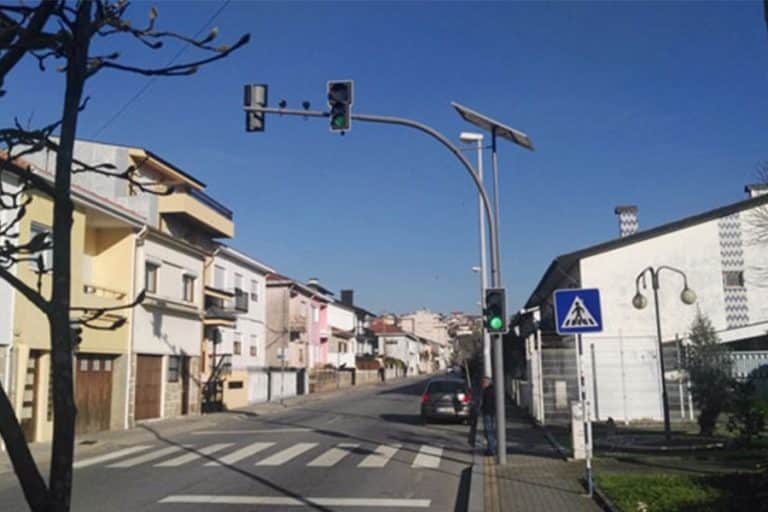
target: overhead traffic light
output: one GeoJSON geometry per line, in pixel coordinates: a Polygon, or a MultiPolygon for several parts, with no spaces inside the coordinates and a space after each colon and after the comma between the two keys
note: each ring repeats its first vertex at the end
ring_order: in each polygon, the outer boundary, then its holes
{"type": "MultiPolygon", "coordinates": [[[[267,84],[248,84],[244,86],[244,107],[266,107],[267,103],[267,84]]],[[[261,112],[246,111],[246,132],[260,132],[265,130],[265,114],[261,112]]]]}
{"type": "Polygon", "coordinates": [[[492,334],[506,334],[508,331],[508,323],[506,319],[506,311],[505,288],[487,288],[485,292],[484,324],[487,331],[492,334]]]}
{"type": "Polygon", "coordinates": [[[327,86],[328,105],[330,108],[330,129],[332,132],[341,131],[349,131],[351,128],[351,107],[353,99],[353,81],[328,81],[327,86]]]}

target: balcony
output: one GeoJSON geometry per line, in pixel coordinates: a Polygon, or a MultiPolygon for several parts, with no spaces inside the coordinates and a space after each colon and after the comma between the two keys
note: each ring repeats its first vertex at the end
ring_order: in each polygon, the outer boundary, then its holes
{"type": "Polygon", "coordinates": [[[75,305],[79,307],[96,308],[108,308],[120,306],[126,304],[127,300],[127,294],[128,293],[89,283],[85,283],[83,287],[82,301],[75,305]]]}
{"type": "Polygon", "coordinates": [[[164,215],[170,215],[182,217],[187,221],[192,222],[210,233],[215,237],[232,238],[234,234],[233,212],[198,189],[188,188],[166,196],[159,196],[159,214],[164,215]]]}
{"type": "Polygon", "coordinates": [[[237,318],[238,312],[233,306],[231,300],[223,300],[218,298],[206,297],[204,316],[204,324],[207,326],[218,327],[235,327],[237,318]]]}
{"type": "Polygon", "coordinates": [[[248,302],[249,298],[248,293],[243,290],[236,288],[234,298],[235,308],[237,311],[247,313],[248,311],[248,302]]]}
{"type": "Polygon", "coordinates": [[[290,317],[289,324],[289,330],[292,332],[306,332],[306,327],[307,319],[300,316],[296,315],[290,317]]]}

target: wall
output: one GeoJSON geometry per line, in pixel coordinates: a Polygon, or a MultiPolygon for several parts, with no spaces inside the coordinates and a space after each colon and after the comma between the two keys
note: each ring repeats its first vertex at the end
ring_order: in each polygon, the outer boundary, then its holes
{"type": "Polygon", "coordinates": [[[224,383],[223,397],[223,401],[227,409],[233,409],[243,407],[248,404],[249,378],[249,372],[245,370],[233,370],[231,374],[226,379],[224,383]],[[231,387],[233,386],[242,386],[240,387],[231,387]]]}
{"type": "MultiPolygon", "coordinates": [[[[0,280],[0,350],[4,350],[1,346],[11,344],[13,339],[14,322],[13,324],[15,295],[14,289],[4,280],[0,280]]],[[[2,173],[0,177],[3,189],[8,193],[15,193],[18,189],[15,180],[9,177],[7,173],[2,173]]],[[[16,214],[16,210],[0,209],[0,226],[8,226],[15,218],[16,214]]],[[[0,373],[5,372],[5,364],[0,367],[0,373]]],[[[15,275],[15,267],[9,269],[11,273],[15,275]]],[[[0,244],[4,242],[5,238],[0,235],[0,244]]],[[[12,229],[8,234],[15,234],[16,229],[12,229]]]]}
{"type": "Polygon", "coordinates": [[[201,351],[202,329],[202,322],[200,318],[202,302],[203,257],[191,251],[182,250],[170,242],[158,237],[145,239],[138,251],[139,255],[136,264],[136,286],[139,290],[144,288],[145,264],[147,259],[161,262],[158,277],[158,290],[156,294],[148,294],[145,303],[135,309],[133,350],[138,353],[155,354],[185,354],[198,357],[201,351]],[[195,299],[193,303],[186,303],[181,300],[182,288],[182,275],[184,271],[189,271],[197,276],[195,280],[195,299]]]}

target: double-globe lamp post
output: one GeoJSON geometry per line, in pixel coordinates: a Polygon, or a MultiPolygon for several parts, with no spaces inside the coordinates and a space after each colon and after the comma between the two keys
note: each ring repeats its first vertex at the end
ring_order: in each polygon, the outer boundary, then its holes
{"type": "Polygon", "coordinates": [[[636,293],[632,300],[632,304],[636,309],[641,310],[647,306],[647,299],[640,291],[640,281],[642,280],[644,290],[646,287],[646,274],[650,275],[654,295],[655,313],[658,347],[659,356],[660,377],[662,393],[662,398],[665,438],[668,442],[671,437],[671,432],[668,397],[665,379],[665,368],[664,364],[659,299],[658,292],[660,284],[659,281],[659,275],[662,270],[669,270],[682,276],[684,285],[680,295],[680,300],[687,305],[692,305],[696,300],[696,293],[688,286],[687,275],[682,271],[673,267],[663,265],[655,268],[650,266],[641,271],[636,278],[636,293]]]}

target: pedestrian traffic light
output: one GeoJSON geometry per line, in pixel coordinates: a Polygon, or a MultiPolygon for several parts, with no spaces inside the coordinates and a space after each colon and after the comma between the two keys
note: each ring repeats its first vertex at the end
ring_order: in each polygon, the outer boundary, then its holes
{"type": "MultiPolygon", "coordinates": [[[[267,103],[267,85],[263,84],[248,84],[244,86],[244,107],[266,107],[267,103]]],[[[262,112],[246,111],[246,132],[260,132],[265,130],[265,114],[262,112]]]]}
{"type": "Polygon", "coordinates": [[[353,99],[353,81],[329,81],[327,84],[328,106],[330,107],[330,129],[332,132],[341,131],[349,131],[351,128],[351,107],[353,99]]]}
{"type": "Polygon", "coordinates": [[[508,331],[508,323],[506,319],[505,288],[490,288],[485,290],[485,297],[484,320],[486,330],[492,334],[506,334],[508,331]]]}

